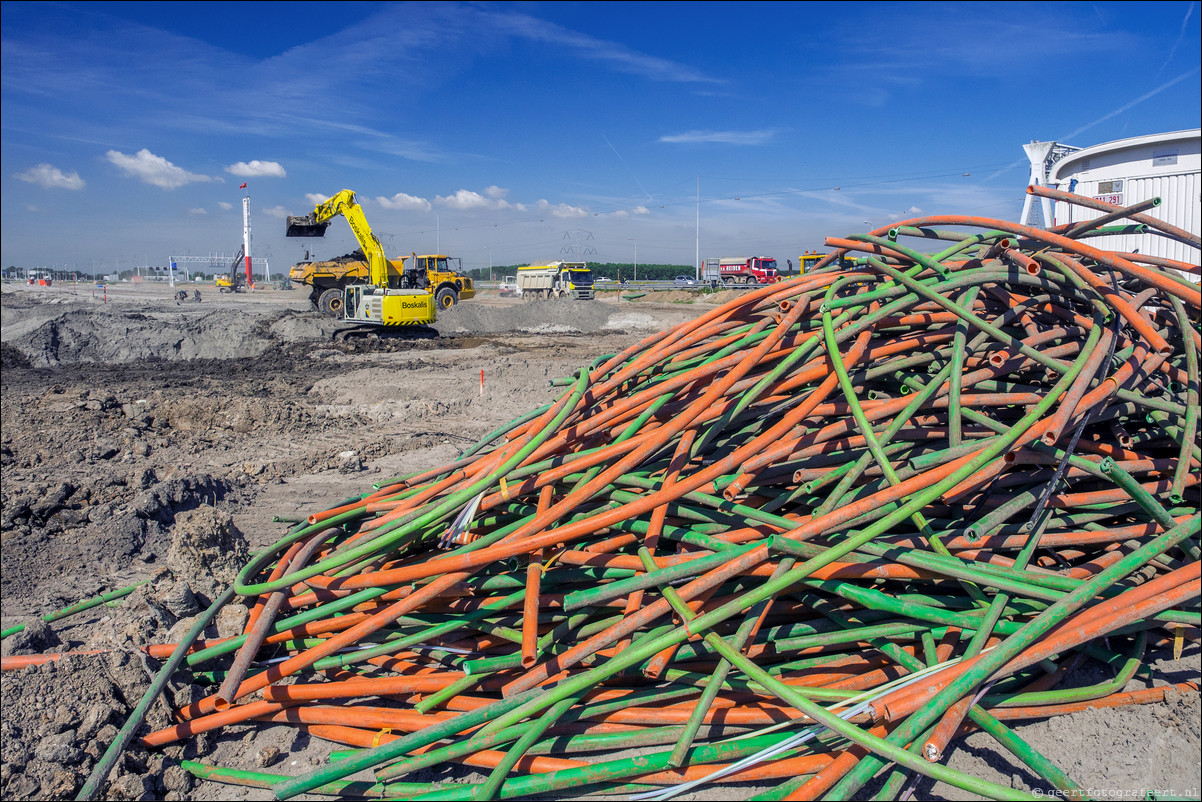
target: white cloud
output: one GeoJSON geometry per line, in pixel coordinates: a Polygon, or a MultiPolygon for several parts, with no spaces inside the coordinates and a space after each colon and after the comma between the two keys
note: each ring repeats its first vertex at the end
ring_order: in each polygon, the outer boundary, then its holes
{"type": "Polygon", "coordinates": [[[108,161],[130,176],[137,178],[145,183],[165,189],[173,189],[195,182],[210,182],[215,180],[208,176],[191,173],[152,153],[147,149],[143,149],[131,156],[112,149],[105,154],[108,161]]]}
{"type": "Polygon", "coordinates": [[[207,210],[203,208],[193,208],[189,210],[188,214],[194,216],[200,216],[208,214],[207,210]]]}
{"type": "Polygon", "coordinates": [[[465,210],[479,208],[488,208],[492,206],[493,202],[476,192],[460,188],[453,196],[436,196],[436,202],[454,209],[465,210]]]}
{"type": "Polygon", "coordinates": [[[238,162],[224,168],[227,172],[239,177],[247,178],[252,177],[271,177],[282,178],[286,177],[286,171],[278,162],[253,160],[249,162],[238,162]]]}
{"type": "Polygon", "coordinates": [[[765,144],[772,139],[780,132],[778,128],[746,131],[693,130],[677,134],[661,136],[658,141],[663,143],[682,144],[712,143],[738,145],[758,145],[765,144]]]}
{"type": "Polygon", "coordinates": [[[285,219],[290,216],[290,212],[282,206],[277,206],[274,207],[263,209],[262,213],[270,217],[281,219],[285,219]]]}
{"type": "Polygon", "coordinates": [[[221,209],[227,211],[231,210],[234,208],[233,204],[227,203],[229,202],[219,201],[217,205],[221,209]]]}
{"type": "Polygon", "coordinates": [[[305,195],[305,197],[314,207],[330,199],[331,196],[318,193],[310,193],[305,195]]]}
{"type": "Polygon", "coordinates": [[[474,191],[462,189],[449,196],[436,196],[435,203],[457,210],[493,209],[512,209],[525,212],[526,208],[523,204],[508,202],[501,197],[509,191],[495,186],[491,186],[485,190],[488,197],[474,191]]]}
{"type": "Polygon", "coordinates": [[[650,214],[650,210],[646,206],[639,205],[628,210],[624,209],[609,213],[609,217],[623,220],[628,219],[633,215],[646,215],[650,214]]]}
{"type": "Polygon", "coordinates": [[[392,198],[378,197],[375,199],[383,208],[395,210],[424,211],[429,211],[432,207],[430,202],[426,199],[402,193],[396,193],[392,198]]]}
{"type": "Polygon", "coordinates": [[[540,199],[537,203],[537,208],[541,211],[549,213],[553,216],[561,218],[575,218],[588,216],[589,212],[584,208],[562,203],[558,204],[552,204],[548,201],[544,199],[540,199]]]}
{"type": "Polygon", "coordinates": [[[49,164],[42,163],[22,173],[14,174],[16,178],[25,182],[37,184],[47,189],[56,188],[75,190],[82,190],[86,182],[73,170],[69,175],[49,164]]]}

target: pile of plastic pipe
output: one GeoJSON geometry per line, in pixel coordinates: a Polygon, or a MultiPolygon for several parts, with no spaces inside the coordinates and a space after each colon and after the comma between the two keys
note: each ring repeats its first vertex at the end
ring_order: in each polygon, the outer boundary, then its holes
{"type": "Polygon", "coordinates": [[[1028,795],[946,767],[946,749],[956,735],[984,729],[1050,787],[1077,794],[1080,785],[1014,733],[1007,722],[1162,699],[1165,688],[1125,689],[1147,673],[1150,650],[1199,639],[1199,294],[1197,265],[1093,248],[1094,237],[1139,230],[1199,245],[1198,238],[1147,217],[1145,204],[1049,231],[983,218],[931,217],[826,242],[834,251],[810,273],[759,289],[577,372],[558,401],[492,432],[448,466],[388,481],[308,518],[246,566],[231,594],[254,606],[244,635],[221,642],[179,642],[165,671],[188,668],[212,693],[176,712],[177,723],[140,739],[150,749],[223,727],[283,722],[353,750],[299,777],[185,763],[195,774],[212,780],[270,787],[283,800],[303,793],[457,800],[616,793],[660,800],[704,782],[753,783],[759,799],[851,798],[870,778],[887,771],[880,798],[891,798],[921,774],[997,800],[1028,795]],[[482,772],[482,782],[418,783],[419,769],[463,764],[482,772]],[[1114,678],[1085,688],[1071,685],[1082,663],[1097,663],[1114,678]],[[345,778],[372,769],[375,782],[345,778]]]}

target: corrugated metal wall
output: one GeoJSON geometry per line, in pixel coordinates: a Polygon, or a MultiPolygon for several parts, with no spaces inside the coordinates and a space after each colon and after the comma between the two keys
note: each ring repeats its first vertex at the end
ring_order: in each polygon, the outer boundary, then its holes
{"type": "MultiPolygon", "coordinates": [[[[1202,231],[1202,191],[1198,173],[1181,174],[1124,179],[1123,205],[1129,206],[1154,197],[1161,197],[1161,205],[1145,213],[1177,227],[1196,234],[1202,231]]],[[[1197,264],[1200,255],[1197,248],[1158,235],[1146,234],[1101,237],[1089,239],[1089,244],[1108,250],[1131,252],[1137,249],[1141,253],[1197,264]]],[[[1100,212],[1074,205],[1056,202],[1055,217],[1057,224],[1090,220],[1100,216],[1100,212]]],[[[1076,194],[1091,197],[1099,195],[1097,180],[1079,181],[1074,190],[1076,194]]]]}

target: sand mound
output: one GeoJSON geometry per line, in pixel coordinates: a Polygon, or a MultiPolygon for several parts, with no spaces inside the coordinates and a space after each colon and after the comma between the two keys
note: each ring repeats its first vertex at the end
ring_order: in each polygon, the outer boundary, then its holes
{"type": "Polygon", "coordinates": [[[276,338],[263,331],[260,320],[237,309],[218,309],[202,313],[129,311],[114,307],[104,308],[59,308],[58,313],[48,318],[43,314],[34,313],[5,325],[4,343],[22,354],[31,366],[40,367],[89,362],[115,364],[155,358],[167,360],[226,359],[259,355],[276,343],[276,338]]]}
{"type": "Polygon", "coordinates": [[[234,524],[230,515],[210,506],[201,506],[196,509],[184,512],[176,516],[167,557],[167,564],[176,577],[187,577],[194,587],[209,594],[232,583],[239,571],[249,560],[249,550],[245,536],[234,524]]]}
{"type": "MultiPolygon", "coordinates": [[[[308,311],[260,309],[246,306],[153,304],[136,309],[114,305],[99,307],[82,304],[51,304],[41,301],[19,305],[5,303],[3,342],[8,359],[38,368],[83,363],[123,364],[152,359],[175,361],[236,359],[260,356],[285,344],[330,342],[335,332],[349,324],[308,311]]],[[[658,329],[662,325],[649,317],[630,316],[611,304],[568,301],[539,301],[501,306],[466,302],[441,312],[432,328],[444,336],[521,332],[545,334],[585,333],[618,330],[658,329]]]]}

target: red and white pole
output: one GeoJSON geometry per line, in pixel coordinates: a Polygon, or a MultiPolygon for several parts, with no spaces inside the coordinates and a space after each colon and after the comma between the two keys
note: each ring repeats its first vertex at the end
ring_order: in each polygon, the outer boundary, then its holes
{"type": "MultiPolygon", "coordinates": [[[[243,249],[245,265],[245,273],[246,285],[248,289],[253,288],[251,247],[250,245],[251,235],[249,211],[249,193],[243,199],[243,249]]],[[[247,184],[243,184],[241,188],[245,188],[247,184]]]]}

